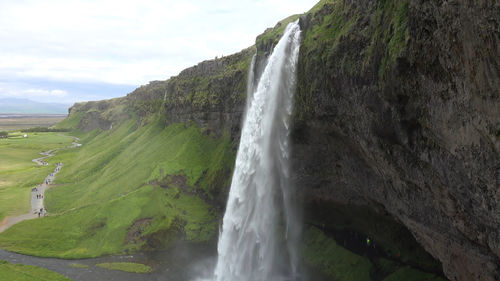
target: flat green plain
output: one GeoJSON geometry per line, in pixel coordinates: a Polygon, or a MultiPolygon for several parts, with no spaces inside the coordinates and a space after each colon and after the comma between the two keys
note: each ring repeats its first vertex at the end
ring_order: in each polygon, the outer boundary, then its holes
{"type": "Polygon", "coordinates": [[[19,281],[71,281],[71,279],[66,278],[66,277],[55,272],[50,271],[46,269],[34,266],[29,265],[17,264],[13,264],[3,260],[0,260],[0,280],[19,281]]]}
{"type": "Polygon", "coordinates": [[[54,168],[53,161],[47,160],[52,165],[46,166],[40,166],[33,162],[32,159],[42,157],[39,153],[43,151],[69,146],[74,138],[56,133],[28,133],[28,137],[24,138],[22,133],[10,133],[8,139],[0,139],[0,222],[6,217],[18,215],[28,212],[30,207],[30,193],[31,189],[43,180],[54,168]]]}

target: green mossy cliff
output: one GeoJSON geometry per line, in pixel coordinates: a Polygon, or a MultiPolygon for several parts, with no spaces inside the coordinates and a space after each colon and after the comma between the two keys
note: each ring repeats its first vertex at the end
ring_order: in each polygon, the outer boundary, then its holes
{"type": "Polygon", "coordinates": [[[492,1],[478,1],[473,4],[462,1],[362,1],[323,1],[309,13],[301,17],[303,36],[299,60],[294,122],[294,166],[298,186],[302,187],[310,205],[308,219],[321,220],[334,225],[329,216],[315,211],[338,206],[361,206],[393,218],[405,226],[425,249],[443,263],[443,271],[450,280],[498,280],[500,276],[500,225],[498,188],[500,184],[500,142],[496,134],[500,128],[499,26],[500,20],[499,6],[492,1]]]}
{"type": "MultiPolygon", "coordinates": [[[[230,56],[202,62],[165,81],[154,81],[119,99],[73,105],[68,119],[60,127],[77,127],[80,131],[108,130],[130,118],[138,120],[135,130],[152,122],[159,122],[165,127],[177,123],[196,126],[207,137],[230,139],[232,144],[225,147],[234,156],[246,99],[247,71],[255,52],[257,74],[289,21],[298,19],[302,28],[302,40],[298,68],[298,81],[293,118],[293,164],[295,181],[305,200],[305,223],[316,230],[304,241],[315,247],[315,239],[324,239],[316,232],[339,241],[350,235],[372,238],[383,250],[380,258],[370,257],[370,278],[394,280],[412,271],[404,268],[396,271],[392,263],[405,264],[438,273],[441,269],[420,246],[442,263],[444,274],[451,280],[498,280],[500,276],[500,194],[498,190],[500,183],[500,68],[498,60],[500,56],[500,7],[492,0],[468,1],[416,0],[322,0],[306,14],[289,17],[257,37],[255,46],[230,56]]],[[[204,175],[210,183],[205,200],[222,207],[232,171],[224,170],[204,175]]],[[[329,260],[306,249],[312,263],[333,274],[334,280],[350,280],[337,275],[325,262],[329,260]]],[[[222,156],[220,162],[229,163],[235,159],[222,156]]]]}

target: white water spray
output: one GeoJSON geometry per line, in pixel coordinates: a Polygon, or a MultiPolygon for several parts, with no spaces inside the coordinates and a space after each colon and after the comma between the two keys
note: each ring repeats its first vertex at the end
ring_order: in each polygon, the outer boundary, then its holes
{"type": "Polygon", "coordinates": [[[296,71],[300,42],[300,29],[298,21],[288,25],[282,37],[269,58],[256,89],[249,98],[231,186],[218,245],[218,259],[214,274],[215,281],[258,281],[281,280],[298,280],[296,247],[300,226],[294,207],[293,197],[295,193],[291,190],[289,160],[290,155],[289,142],[289,120],[292,110],[292,100],[296,85],[296,71]]]}

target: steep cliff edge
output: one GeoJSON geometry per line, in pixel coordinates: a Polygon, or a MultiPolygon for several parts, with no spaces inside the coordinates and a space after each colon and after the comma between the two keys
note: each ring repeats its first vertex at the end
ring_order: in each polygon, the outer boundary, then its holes
{"type": "Polygon", "coordinates": [[[333,1],[302,17],[304,39],[301,49],[295,110],[294,159],[297,182],[303,189],[311,205],[326,207],[330,204],[367,206],[382,213],[388,212],[407,227],[428,252],[442,261],[445,275],[452,280],[500,280],[500,274],[500,153],[500,87],[499,44],[500,6],[492,1],[414,1],[333,1]]]}
{"type": "Polygon", "coordinates": [[[248,69],[256,48],[250,47],[238,53],[220,58],[205,61],[184,70],[176,76],[164,81],[153,81],[136,89],[125,97],[107,100],[77,103],[70,108],[69,120],[58,125],[58,127],[75,127],[85,132],[98,128],[104,130],[109,129],[113,123],[118,123],[133,116],[141,119],[143,124],[149,122],[152,116],[160,113],[163,117],[165,124],[180,123],[189,124],[193,122],[207,134],[213,133],[219,136],[226,132],[230,133],[233,138],[239,138],[240,125],[246,99],[246,89],[248,69]]]}
{"type": "MultiPolygon", "coordinates": [[[[411,240],[401,237],[414,236],[425,249],[442,263],[444,272],[450,280],[500,280],[500,62],[500,6],[493,0],[468,1],[416,0],[323,0],[310,11],[300,17],[303,34],[298,70],[298,87],[295,99],[293,141],[293,163],[296,183],[304,194],[306,203],[306,224],[328,231],[351,231],[370,236],[379,244],[403,244],[411,240]],[[388,235],[383,234],[389,229],[394,230],[388,235]]],[[[137,89],[122,99],[75,105],[71,110],[68,124],[75,123],[81,130],[108,129],[115,123],[134,114],[144,124],[159,112],[165,124],[194,122],[206,135],[227,133],[237,142],[245,102],[247,71],[253,55],[257,50],[257,68],[266,59],[288,21],[295,20],[296,16],[283,21],[257,38],[256,46],[230,56],[203,62],[165,81],[156,81],[137,89]]],[[[223,190],[228,187],[219,184],[217,188],[223,190]]]]}

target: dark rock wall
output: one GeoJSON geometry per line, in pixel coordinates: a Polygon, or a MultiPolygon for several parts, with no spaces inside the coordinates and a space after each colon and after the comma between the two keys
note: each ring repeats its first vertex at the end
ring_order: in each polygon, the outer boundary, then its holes
{"type": "Polygon", "coordinates": [[[383,205],[387,211],[405,225],[428,251],[442,262],[445,275],[452,280],[500,280],[500,199],[500,140],[498,130],[500,119],[500,54],[499,43],[500,3],[493,1],[334,1],[314,13],[302,17],[304,36],[299,65],[299,82],[296,100],[294,147],[296,179],[310,203],[333,202],[368,206],[383,205]],[[340,24],[341,28],[335,31],[332,26],[340,24]],[[407,22],[399,15],[406,15],[407,22]]]}
{"type": "Polygon", "coordinates": [[[113,118],[105,113],[108,109],[109,110],[113,100],[105,100],[101,101],[94,101],[82,103],[77,103],[72,106],[69,110],[70,116],[78,113],[82,115],[77,126],[78,129],[84,132],[88,132],[93,130],[97,128],[104,130],[106,130],[110,128],[114,118],[113,118]]]}
{"type": "Polygon", "coordinates": [[[234,140],[239,139],[241,121],[246,99],[246,89],[248,69],[256,48],[250,47],[238,53],[228,56],[205,61],[184,70],[178,75],[164,81],[153,81],[136,89],[123,98],[95,102],[77,103],[70,110],[70,114],[84,113],[78,128],[86,132],[98,128],[105,130],[111,128],[111,124],[132,116],[137,118],[141,123],[148,122],[152,116],[161,115],[164,119],[166,125],[178,122],[189,124],[193,122],[208,134],[212,133],[218,136],[228,132],[234,140]]]}
{"type": "Polygon", "coordinates": [[[221,134],[225,131],[229,133],[233,139],[239,139],[239,135],[246,98],[246,89],[248,70],[252,57],[255,52],[255,48],[248,48],[236,54],[213,60],[203,62],[195,66],[182,71],[179,75],[168,80],[164,94],[165,102],[165,112],[168,122],[194,122],[209,133],[221,134]]]}

